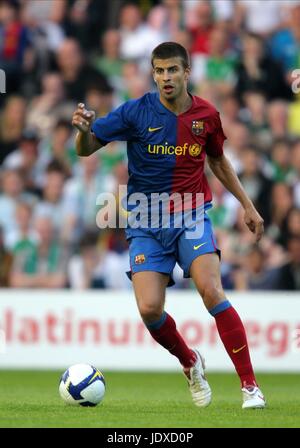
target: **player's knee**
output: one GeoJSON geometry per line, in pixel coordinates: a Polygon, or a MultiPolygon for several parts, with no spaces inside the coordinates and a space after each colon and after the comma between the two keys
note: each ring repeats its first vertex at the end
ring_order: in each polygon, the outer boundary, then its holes
{"type": "Polygon", "coordinates": [[[210,309],[216,306],[222,301],[224,300],[224,294],[222,288],[218,287],[214,282],[208,282],[203,285],[203,286],[200,291],[203,301],[207,309],[210,309]]]}
{"type": "Polygon", "coordinates": [[[139,307],[139,311],[142,318],[145,323],[151,323],[159,320],[161,317],[163,310],[160,309],[162,308],[151,304],[141,304],[139,307]]]}

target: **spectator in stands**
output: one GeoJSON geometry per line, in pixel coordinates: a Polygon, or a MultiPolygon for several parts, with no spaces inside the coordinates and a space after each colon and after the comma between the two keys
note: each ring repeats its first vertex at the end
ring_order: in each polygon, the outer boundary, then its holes
{"type": "Polygon", "coordinates": [[[210,186],[213,196],[213,208],[207,212],[215,229],[230,229],[234,224],[236,220],[237,211],[238,205],[238,201],[231,195],[228,192],[220,181],[214,176],[210,174],[209,181],[210,186]]]}
{"type": "Polygon", "coordinates": [[[19,12],[20,6],[17,0],[2,0],[0,4],[0,33],[1,37],[0,54],[0,68],[5,71],[6,75],[7,92],[20,92],[22,75],[26,53],[30,46],[30,39],[29,30],[25,27],[20,19],[19,12]]]}
{"type": "Polygon", "coordinates": [[[159,31],[156,30],[147,25],[143,20],[140,8],[135,3],[125,3],[121,8],[119,17],[120,23],[120,32],[121,38],[120,53],[122,58],[126,60],[133,60],[137,62],[143,70],[143,67],[148,73],[148,64],[145,68],[145,62],[150,56],[153,48],[157,45],[162,42],[163,38],[159,31]]]}
{"type": "Polygon", "coordinates": [[[66,268],[67,266],[68,252],[67,247],[63,246],[61,241],[56,239],[52,222],[46,217],[37,217],[34,226],[37,233],[38,241],[34,243],[20,246],[15,248],[13,266],[10,278],[10,286],[18,288],[61,288],[66,286],[67,282],[66,268]]]}
{"type": "Polygon", "coordinates": [[[46,218],[52,222],[56,237],[64,242],[70,243],[75,241],[77,237],[78,215],[79,211],[77,207],[77,203],[74,201],[64,193],[64,184],[66,176],[63,166],[53,161],[48,167],[45,176],[45,183],[42,194],[42,200],[35,206],[35,217],[41,217],[46,218]]]}
{"type": "Polygon", "coordinates": [[[68,269],[68,274],[70,287],[76,289],[99,288],[109,288],[114,289],[130,287],[130,282],[126,276],[125,271],[129,270],[128,261],[128,254],[120,255],[112,251],[106,249],[99,245],[99,238],[98,234],[87,232],[83,237],[80,243],[79,249],[79,253],[70,258],[68,269]]]}
{"type": "Polygon", "coordinates": [[[88,88],[92,85],[96,85],[104,87],[108,84],[106,77],[93,68],[88,65],[84,59],[82,51],[78,43],[75,39],[67,38],[63,42],[58,49],[56,57],[57,64],[61,74],[66,95],[66,98],[77,102],[81,101],[85,95],[88,88]]]}
{"type": "Polygon", "coordinates": [[[85,102],[91,110],[95,111],[98,116],[104,116],[112,110],[115,98],[114,95],[114,90],[108,85],[103,87],[94,85],[87,88],[85,98],[85,102]]]}
{"type": "Polygon", "coordinates": [[[300,238],[300,208],[293,207],[290,211],[287,217],[287,234],[290,236],[294,235],[295,236],[299,236],[300,238]]]}
{"type": "Polygon", "coordinates": [[[73,137],[73,131],[69,121],[64,119],[59,119],[56,123],[52,133],[50,134],[48,139],[44,139],[42,144],[40,160],[40,169],[43,170],[43,175],[49,164],[55,162],[63,168],[64,173],[68,176],[72,175],[76,164],[78,164],[78,157],[76,156],[73,137]]]}
{"type": "Polygon", "coordinates": [[[31,194],[24,191],[24,184],[23,179],[19,172],[15,170],[3,170],[2,175],[1,183],[2,191],[0,195],[0,225],[3,231],[4,240],[6,240],[8,233],[17,228],[15,217],[16,210],[18,202],[24,201],[32,205],[34,205],[36,198],[31,194]]]}
{"type": "MultiPolygon", "coordinates": [[[[191,33],[186,29],[179,29],[173,33],[172,41],[175,42],[176,42],[183,46],[189,51],[192,41],[191,33]]],[[[191,78],[190,81],[191,82],[192,82],[191,78]]]]}
{"type": "Polygon", "coordinates": [[[43,25],[49,22],[56,24],[62,24],[67,10],[67,6],[68,0],[46,0],[41,3],[37,9],[36,5],[36,0],[28,0],[24,1],[20,2],[24,3],[23,10],[23,15],[24,21],[27,17],[36,22],[43,25]]]}
{"type": "Polygon", "coordinates": [[[300,208],[292,207],[287,214],[283,222],[281,235],[280,236],[279,242],[286,248],[288,243],[289,238],[293,236],[300,237],[300,208]]]}
{"type": "Polygon", "coordinates": [[[262,161],[257,150],[254,146],[246,146],[243,150],[241,155],[242,165],[242,169],[239,175],[240,180],[245,190],[255,205],[257,209],[263,215],[266,222],[269,220],[268,213],[268,205],[270,201],[272,182],[263,174],[262,167],[262,161]]]}
{"type": "Polygon", "coordinates": [[[288,15],[287,27],[280,30],[273,35],[270,40],[270,46],[273,57],[283,65],[287,78],[291,80],[290,76],[290,72],[296,68],[300,68],[300,29],[299,25],[300,21],[300,5],[297,1],[295,4],[291,3],[288,15]]]}
{"type": "Polygon", "coordinates": [[[90,52],[92,53],[97,50],[100,33],[111,27],[114,20],[112,16],[117,13],[118,6],[117,1],[119,0],[101,0],[101,4],[98,0],[90,0],[86,1],[78,0],[68,0],[68,8],[65,20],[65,27],[67,35],[77,40],[85,52],[90,52]]]}
{"type": "MultiPolygon", "coordinates": [[[[291,135],[295,137],[300,137],[300,89],[297,94],[296,92],[294,96],[295,100],[289,104],[288,113],[288,130],[291,135]]],[[[300,72],[296,70],[297,71],[293,72],[293,77],[291,85],[292,88],[296,87],[298,90],[300,86],[300,72]],[[294,83],[296,83],[296,86],[293,86],[294,83]]]]}
{"type": "Polygon", "coordinates": [[[231,93],[226,95],[222,95],[219,102],[220,106],[220,110],[222,121],[224,131],[225,135],[228,135],[228,130],[230,130],[231,126],[240,121],[240,112],[239,101],[233,93],[231,93]]]}
{"type": "Polygon", "coordinates": [[[226,153],[230,160],[236,172],[240,173],[242,166],[242,159],[241,161],[243,149],[250,144],[250,134],[247,128],[242,122],[236,122],[226,129],[227,133],[227,138],[228,138],[225,142],[226,153]]]}
{"type": "Polygon", "coordinates": [[[5,248],[3,240],[3,233],[1,227],[0,228],[0,287],[7,287],[9,284],[9,279],[11,268],[12,268],[13,258],[12,254],[5,248]]]}
{"type": "Polygon", "coordinates": [[[80,241],[79,248],[79,253],[72,256],[68,264],[68,274],[70,287],[74,289],[84,289],[93,288],[102,289],[106,287],[104,273],[99,271],[100,251],[97,246],[98,236],[97,234],[90,232],[84,234],[80,241]]]}
{"type": "Polygon", "coordinates": [[[17,147],[24,127],[26,112],[26,103],[24,99],[18,96],[9,96],[6,100],[6,104],[0,114],[0,164],[10,152],[14,151],[17,147]]]}
{"type": "Polygon", "coordinates": [[[121,58],[120,53],[120,48],[121,38],[119,30],[115,29],[108,29],[103,35],[101,39],[101,55],[94,57],[93,62],[93,66],[101,73],[105,75],[109,79],[112,86],[116,89],[120,89],[122,82],[122,69],[124,62],[121,58]]]}
{"type": "Polygon", "coordinates": [[[273,144],[271,151],[271,174],[273,181],[278,182],[284,182],[291,185],[293,177],[293,169],[291,163],[291,157],[290,144],[287,140],[283,139],[277,139],[273,144]]]}
{"type": "Polygon", "coordinates": [[[111,142],[108,146],[106,151],[101,151],[100,155],[101,167],[101,171],[102,175],[110,175],[113,173],[115,176],[115,167],[119,164],[125,161],[127,157],[126,154],[126,144],[123,142],[111,142]]]}
{"type": "Polygon", "coordinates": [[[292,189],[287,184],[283,183],[275,183],[272,188],[271,196],[271,200],[269,204],[270,210],[270,223],[267,222],[267,234],[274,239],[273,240],[282,244],[281,236],[283,231],[284,226],[286,217],[289,212],[293,206],[293,202],[292,189]]]}
{"type": "Polygon", "coordinates": [[[279,270],[278,277],[277,289],[281,290],[298,291],[300,290],[300,236],[291,236],[288,241],[287,245],[289,257],[289,262],[286,264],[279,270]]]}
{"type": "Polygon", "coordinates": [[[163,0],[159,4],[151,9],[149,13],[147,22],[152,29],[156,29],[161,35],[161,41],[174,41],[180,43],[176,38],[178,31],[183,29],[184,17],[184,10],[183,12],[184,4],[179,0],[163,0]]]}
{"type": "Polygon", "coordinates": [[[264,253],[265,261],[266,266],[270,269],[276,269],[280,267],[286,263],[288,259],[286,250],[279,244],[275,243],[273,239],[264,234],[259,246],[264,253]]]}
{"type": "Polygon", "coordinates": [[[280,138],[288,138],[288,102],[281,100],[276,100],[269,103],[267,107],[267,118],[269,126],[272,136],[274,140],[280,138]]]}
{"type": "Polygon", "coordinates": [[[58,119],[68,119],[70,112],[74,106],[74,101],[68,100],[66,99],[62,77],[58,72],[47,72],[42,78],[42,91],[40,95],[33,97],[32,101],[29,103],[28,112],[26,120],[28,127],[33,127],[37,129],[41,137],[49,137],[53,130],[58,119]]]}
{"type": "Polygon", "coordinates": [[[237,79],[236,92],[239,98],[243,100],[243,96],[246,92],[255,90],[258,91],[265,96],[268,100],[281,99],[292,99],[292,94],[291,90],[286,83],[283,72],[280,65],[276,62],[266,53],[264,40],[256,34],[246,33],[242,40],[242,47],[241,60],[237,67],[237,79]]]}
{"type": "Polygon", "coordinates": [[[42,33],[46,40],[46,48],[52,51],[56,51],[61,44],[65,36],[63,28],[63,21],[65,17],[67,4],[67,0],[51,0],[39,2],[38,7],[37,6],[36,0],[28,0],[23,4],[22,17],[23,20],[30,28],[35,35],[34,30],[39,29],[39,32],[42,33]]]}
{"type": "Polygon", "coordinates": [[[209,50],[209,54],[206,60],[205,78],[214,85],[220,95],[223,95],[232,93],[236,79],[235,74],[235,69],[237,60],[234,52],[230,49],[228,32],[226,30],[216,26],[210,33],[208,45],[209,50]]]}
{"type": "Polygon", "coordinates": [[[189,49],[191,56],[191,62],[193,67],[191,81],[195,85],[199,85],[198,89],[201,88],[199,94],[203,97],[208,98],[210,97],[202,92],[209,87],[202,85],[206,75],[206,61],[210,51],[209,45],[210,35],[214,28],[213,13],[211,3],[205,0],[201,0],[201,1],[193,3],[191,7],[187,9],[187,17],[191,16],[191,20],[188,19],[188,30],[190,33],[190,44],[189,49]]]}
{"type": "Polygon", "coordinates": [[[97,204],[97,198],[101,193],[113,191],[115,182],[111,174],[107,175],[102,175],[101,172],[99,154],[93,154],[89,157],[84,157],[80,158],[80,168],[76,177],[74,177],[67,182],[65,189],[65,199],[68,204],[72,204],[77,209],[77,214],[80,220],[80,232],[89,231],[95,229],[97,213],[100,207],[97,204]]]}
{"type": "Polygon", "coordinates": [[[270,131],[267,119],[267,102],[265,96],[261,92],[253,91],[247,91],[244,95],[243,99],[244,99],[245,108],[240,112],[240,116],[242,120],[246,125],[250,132],[251,136],[251,142],[256,146],[263,152],[267,152],[272,142],[273,137],[270,131]]]}
{"type": "Polygon", "coordinates": [[[294,202],[296,206],[296,207],[300,208],[300,140],[297,140],[292,147],[292,152],[291,156],[293,169],[294,171],[293,186],[293,190],[294,202]]]}
{"type": "Polygon", "coordinates": [[[205,0],[202,0],[196,3],[193,9],[193,14],[196,22],[192,29],[190,30],[192,34],[192,43],[190,51],[192,55],[197,54],[206,55],[210,54],[209,41],[210,37],[210,33],[212,32],[214,24],[213,19],[213,13],[212,6],[210,2],[205,0]]]}
{"type": "Polygon", "coordinates": [[[16,204],[15,214],[16,228],[8,231],[6,238],[5,243],[6,248],[13,252],[22,248],[26,248],[28,244],[30,246],[37,241],[37,235],[33,227],[33,218],[32,220],[33,212],[33,207],[29,204],[25,202],[20,202],[16,204]]]}
{"type": "Polygon", "coordinates": [[[286,2],[285,0],[268,1],[260,0],[238,0],[235,9],[235,20],[237,25],[241,28],[245,27],[247,31],[258,34],[262,37],[268,37],[280,27],[283,19],[284,9],[286,2]]]}
{"type": "Polygon", "coordinates": [[[235,271],[233,276],[235,289],[240,290],[272,290],[276,288],[277,284],[278,268],[268,268],[264,251],[256,245],[250,248],[243,260],[242,268],[235,271]]]}
{"type": "Polygon", "coordinates": [[[40,140],[38,134],[35,129],[24,129],[17,149],[7,156],[4,161],[3,165],[6,169],[13,170],[18,170],[22,175],[24,183],[24,189],[35,194],[39,193],[37,186],[38,164],[38,160],[39,152],[38,147],[40,140]]]}

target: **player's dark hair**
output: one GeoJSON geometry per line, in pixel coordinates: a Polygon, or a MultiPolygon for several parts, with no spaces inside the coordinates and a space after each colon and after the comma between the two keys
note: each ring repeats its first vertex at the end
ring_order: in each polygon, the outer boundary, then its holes
{"type": "Polygon", "coordinates": [[[152,52],[151,61],[152,67],[154,67],[154,59],[167,59],[177,57],[181,58],[184,69],[189,68],[190,64],[189,56],[187,50],[181,45],[177,43],[173,42],[164,42],[156,47],[152,52]]]}

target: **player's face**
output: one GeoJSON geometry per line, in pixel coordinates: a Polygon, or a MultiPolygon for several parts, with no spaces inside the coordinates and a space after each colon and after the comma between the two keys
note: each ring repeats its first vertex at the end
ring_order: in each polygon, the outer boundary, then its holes
{"type": "Polygon", "coordinates": [[[161,97],[168,101],[173,101],[180,97],[187,89],[187,83],[190,72],[189,68],[184,69],[181,58],[177,57],[167,59],[154,59],[153,76],[158,88],[161,97]]]}

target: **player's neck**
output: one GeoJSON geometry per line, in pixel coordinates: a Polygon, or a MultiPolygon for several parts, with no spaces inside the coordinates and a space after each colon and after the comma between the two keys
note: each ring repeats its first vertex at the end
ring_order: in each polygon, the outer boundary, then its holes
{"type": "Polygon", "coordinates": [[[190,108],[192,103],[192,99],[186,90],[180,97],[179,97],[172,100],[168,100],[160,96],[160,100],[163,105],[172,112],[177,115],[184,113],[190,108]]]}

